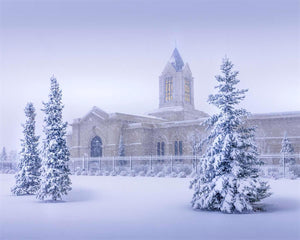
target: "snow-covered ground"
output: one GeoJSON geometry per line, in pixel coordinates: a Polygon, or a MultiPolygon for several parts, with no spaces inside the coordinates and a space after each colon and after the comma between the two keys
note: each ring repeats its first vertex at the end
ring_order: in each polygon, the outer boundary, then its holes
{"type": "Polygon", "coordinates": [[[47,203],[36,200],[34,196],[11,196],[10,189],[14,181],[13,175],[0,174],[0,239],[8,239],[29,240],[40,239],[138,239],[239,239],[300,239],[300,180],[270,180],[273,195],[264,201],[265,212],[250,214],[226,214],[215,212],[206,212],[191,210],[190,201],[192,197],[192,191],[188,188],[190,179],[174,178],[121,177],[85,176],[72,176],[73,189],[63,202],[47,203]]]}

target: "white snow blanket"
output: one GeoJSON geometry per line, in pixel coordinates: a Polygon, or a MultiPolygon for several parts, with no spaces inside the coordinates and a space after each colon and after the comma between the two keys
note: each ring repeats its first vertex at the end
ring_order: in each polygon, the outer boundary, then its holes
{"type": "Polygon", "coordinates": [[[174,178],[126,177],[78,176],[71,176],[73,189],[63,201],[54,203],[37,200],[34,196],[13,196],[9,191],[14,182],[14,175],[0,174],[0,239],[6,240],[65,239],[140,239],[201,239],[205,240],[210,239],[265,239],[300,239],[300,180],[274,180],[270,181],[273,194],[270,198],[265,199],[263,203],[266,212],[247,214],[225,214],[217,212],[210,212],[196,211],[191,208],[190,202],[192,198],[193,191],[188,188],[190,179],[174,178]]]}

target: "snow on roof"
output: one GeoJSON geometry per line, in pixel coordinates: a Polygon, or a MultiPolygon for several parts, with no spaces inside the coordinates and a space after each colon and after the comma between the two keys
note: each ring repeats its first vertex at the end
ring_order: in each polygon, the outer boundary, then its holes
{"type": "Polygon", "coordinates": [[[156,109],[150,112],[145,113],[148,114],[157,113],[169,111],[175,112],[179,111],[183,111],[185,109],[181,106],[173,106],[169,107],[164,107],[156,109]]]}
{"type": "Polygon", "coordinates": [[[293,111],[289,112],[280,112],[264,113],[255,113],[250,116],[250,119],[258,119],[279,118],[285,118],[296,117],[300,117],[300,111],[293,111]]]}
{"type": "Polygon", "coordinates": [[[199,124],[205,121],[206,119],[207,121],[207,117],[202,117],[204,118],[200,118],[191,120],[173,121],[170,121],[157,124],[160,126],[167,127],[177,126],[190,125],[192,125],[199,124]]]}
{"type": "Polygon", "coordinates": [[[143,120],[147,120],[145,119],[149,120],[153,121],[153,120],[157,122],[157,121],[161,122],[162,121],[167,121],[163,119],[158,117],[145,115],[132,114],[120,113],[117,112],[115,113],[110,114],[110,118],[127,117],[128,117],[132,118],[136,120],[138,119],[143,120]]]}

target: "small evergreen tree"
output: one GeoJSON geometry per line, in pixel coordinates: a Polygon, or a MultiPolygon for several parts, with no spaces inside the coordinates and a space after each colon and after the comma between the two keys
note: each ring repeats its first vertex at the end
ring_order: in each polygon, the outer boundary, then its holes
{"type": "Polygon", "coordinates": [[[254,143],[254,127],[247,127],[245,121],[248,114],[245,109],[238,109],[234,107],[244,99],[246,90],[239,90],[234,86],[240,82],[237,78],[238,72],[232,71],[233,65],[228,58],[224,58],[221,67],[222,75],[216,76],[218,93],[209,96],[208,102],[214,105],[219,109],[219,113],[210,117],[205,123],[210,133],[205,142],[207,147],[202,159],[200,170],[200,174],[191,182],[191,186],[194,190],[192,201],[193,208],[197,209],[214,210],[229,213],[255,210],[253,204],[270,195],[268,192],[269,186],[264,182],[259,179],[257,166],[263,163],[257,159],[257,149],[254,143]]]}
{"type": "Polygon", "coordinates": [[[123,135],[121,134],[120,136],[118,150],[118,156],[122,157],[125,156],[125,148],[123,140],[123,135]]]}
{"type": "Polygon", "coordinates": [[[27,118],[26,122],[23,126],[24,139],[21,140],[21,144],[22,148],[20,161],[18,165],[18,171],[15,176],[16,181],[15,186],[11,189],[12,193],[16,195],[35,194],[39,187],[40,181],[40,174],[41,160],[39,155],[38,144],[39,137],[35,135],[35,109],[32,103],[28,103],[25,108],[25,114],[27,118]]]}
{"type": "Polygon", "coordinates": [[[41,183],[40,188],[37,194],[37,198],[42,200],[46,199],[50,199],[54,201],[62,199],[62,195],[66,195],[71,189],[71,181],[69,177],[70,171],[68,164],[70,154],[66,144],[66,134],[67,122],[63,122],[62,115],[63,106],[62,101],[62,92],[59,87],[59,85],[55,77],[51,77],[51,88],[48,102],[44,103],[44,107],[43,111],[45,112],[44,124],[45,141],[44,139],[43,159],[42,164],[41,183]]]}
{"type": "Polygon", "coordinates": [[[18,153],[16,150],[11,150],[8,155],[8,161],[15,162],[19,161],[18,160],[18,156],[19,158],[18,153]]]}
{"type": "Polygon", "coordinates": [[[295,157],[293,156],[294,152],[294,149],[292,145],[287,137],[286,133],[282,141],[282,146],[281,151],[282,157],[280,160],[280,164],[283,166],[284,170],[284,176],[285,178],[285,173],[286,167],[289,167],[295,164],[296,162],[295,157]]]}
{"type": "MultiPolygon", "coordinates": [[[[119,141],[118,152],[118,156],[120,157],[124,157],[125,155],[125,147],[123,139],[123,134],[121,133],[119,141]]],[[[126,163],[126,161],[124,160],[120,160],[119,162],[121,166],[125,165],[126,163]]]]}
{"type": "Polygon", "coordinates": [[[202,142],[201,137],[198,132],[194,132],[189,138],[189,142],[191,146],[193,155],[200,155],[202,150],[202,145],[201,147],[202,142]]]}
{"type": "Polygon", "coordinates": [[[1,161],[7,161],[7,157],[6,148],[4,147],[3,146],[2,151],[0,157],[1,161]]]}

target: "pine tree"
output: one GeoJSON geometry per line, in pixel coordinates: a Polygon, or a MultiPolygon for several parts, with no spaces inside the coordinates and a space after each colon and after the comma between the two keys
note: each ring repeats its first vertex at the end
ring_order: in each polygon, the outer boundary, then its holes
{"type": "Polygon", "coordinates": [[[16,180],[15,186],[11,189],[12,193],[16,195],[35,194],[39,188],[40,180],[40,174],[41,160],[39,155],[38,144],[39,137],[35,135],[35,115],[36,117],[35,109],[32,103],[28,103],[25,108],[25,114],[27,118],[26,122],[23,126],[24,130],[23,131],[24,137],[21,141],[22,150],[21,151],[21,156],[20,161],[18,165],[18,171],[15,176],[16,180]]]}
{"type": "Polygon", "coordinates": [[[2,152],[0,156],[1,161],[7,161],[7,156],[6,149],[4,146],[2,149],[2,152]]]}
{"type": "Polygon", "coordinates": [[[200,167],[200,174],[191,182],[191,186],[194,190],[194,194],[191,202],[194,209],[213,210],[220,211],[228,213],[250,211],[254,210],[254,204],[264,198],[270,196],[268,184],[260,180],[257,166],[263,163],[257,159],[257,149],[254,143],[254,135],[255,129],[246,125],[246,119],[249,114],[243,109],[235,108],[244,98],[246,90],[239,90],[234,86],[240,82],[237,78],[238,72],[232,71],[233,65],[228,58],[224,58],[221,67],[222,75],[216,76],[218,93],[209,96],[208,102],[214,105],[219,109],[219,113],[210,117],[205,123],[210,133],[205,140],[206,148],[200,167]]]}
{"type": "Polygon", "coordinates": [[[51,88],[48,102],[44,103],[44,107],[43,111],[45,112],[44,125],[45,141],[44,139],[43,159],[42,164],[41,183],[40,188],[37,194],[37,198],[42,200],[47,199],[55,201],[61,199],[63,195],[66,195],[71,189],[71,181],[69,177],[70,171],[68,164],[70,154],[66,144],[66,134],[67,122],[63,122],[62,115],[63,106],[62,101],[62,92],[59,87],[59,85],[55,77],[51,77],[51,88]]]}
{"type": "Polygon", "coordinates": [[[125,148],[123,140],[123,135],[121,134],[120,136],[118,150],[118,156],[122,157],[125,156],[125,148]]]}
{"type": "Polygon", "coordinates": [[[190,137],[189,135],[189,142],[191,146],[193,155],[200,155],[202,150],[202,145],[201,147],[202,142],[201,137],[198,132],[194,132],[190,137]]]}
{"type": "Polygon", "coordinates": [[[282,158],[280,159],[280,163],[284,168],[284,176],[285,178],[285,173],[286,167],[290,167],[290,166],[295,164],[296,161],[293,155],[294,153],[294,149],[292,145],[287,137],[286,133],[282,141],[282,146],[281,150],[282,158]]]}
{"type": "MultiPolygon", "coordinates": [[[[125,147],[123,139],[123,134],[121,133],[119,141],[118,152],[118,156],[120,157],[124,157],[125,155],[125,147]]],[[[127,161],[123,160],[118,161],[120,162],[120,165],[124,165],[127,163],[125,162],[127,161]]]]}

